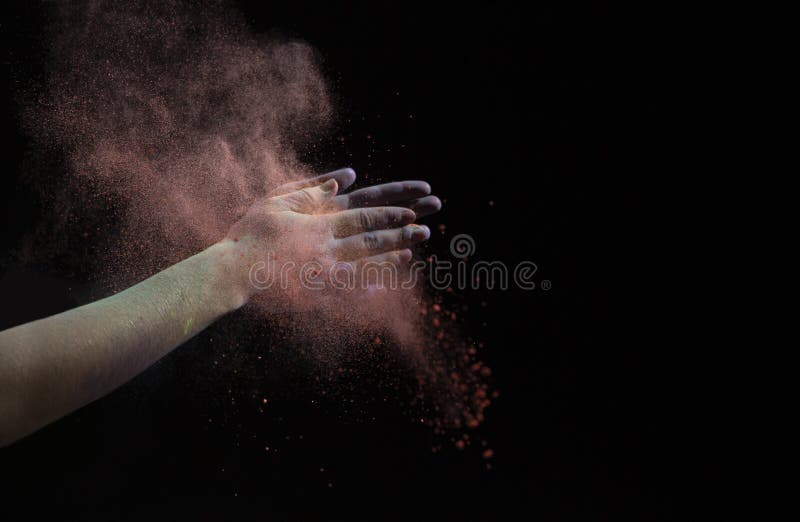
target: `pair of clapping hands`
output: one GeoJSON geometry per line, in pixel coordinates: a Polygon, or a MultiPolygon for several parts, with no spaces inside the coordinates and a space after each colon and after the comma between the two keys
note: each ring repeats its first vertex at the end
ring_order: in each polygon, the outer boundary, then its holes
{"type": "Polygon", "coordinates": [[[293,268],[308,263],[348,265],[354,269],[366,263],[389,263],[398,267],[406,265],[412,257],[410,246],[430,238],[430,229],[424,225],[416,225],[415,221],[438,211],[442,202],[431,194],[431,186],[423,181],[401,181],[377,185],[342,194],[356,179],[355,171],[347,168],[281,186],[251,206],[247,212],[230,230],[225,240],[234,245],[241,284],[246,285],[247,299],[260,289],[258,273],[254,273],[253,266],[265,267],[268,260],[271,269],[283,274],[288,262],[293,268]]]}

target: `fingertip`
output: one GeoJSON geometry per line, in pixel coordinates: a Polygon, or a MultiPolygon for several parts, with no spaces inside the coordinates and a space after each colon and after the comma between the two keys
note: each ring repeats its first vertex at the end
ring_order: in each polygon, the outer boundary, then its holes
{"type": "Polygon", "coordinates": [[[406,224],[411,223],[415,221],[417,216],[413,210],[409,209],[402,209],[400,212],[400,218],[402,223],[406,224]]]}
{"type": "Polygon", "coordinates": [[[398,252],[398,257],[401,262],[401,263],[406,264],[411,260],[413,254],[412,253],[410,249],[403,249],[398,252]]]}
{"type": "Polygon", "coordinates": [[[320,187],[323,192],[326,196],[330,196],[335,195],[338,190],[338,183],[335,178],[331,178],[323,184],[320,187]]]}
{"type": "Polygon", "coordinates": [[[408,241],[417,242],[424,241],[430,238],[431,233],[429,228],[426,225],[410,224],[402,227],[402,231],[403,239],[408,241]]]}
{"type": "Polygon", "coordinates": [[[339,170],[340,174],[339,176],[340,182],[340,188],[344,189],[350,186],[354,183],[356,179],[356,173],[352,168],[348,167],[339,170]]]}
{"type": "Polygon", "coordinates": [[[431,235],[431,231],[429,227],[426,225],[419,225],[424,231],[425,234],[424,239],[425,240],[429,239],[431,235]]]}
{"type": "Polygon", "coordinates": [[[442,209],[442,202],[437,196],[425,196],[427,197],[420,198],[411,203],[410,207],[416,214],[418,219],[428,216],[437,212],[442,209]]]}
{"type": "Polygon", "coordinates": [[[428,182],[421,180],[407,180],[401,183],[403,188],[407,193],[414,195],[416,197],[422,197],[426,196],[431,193],[431,186],[428,182]]]}

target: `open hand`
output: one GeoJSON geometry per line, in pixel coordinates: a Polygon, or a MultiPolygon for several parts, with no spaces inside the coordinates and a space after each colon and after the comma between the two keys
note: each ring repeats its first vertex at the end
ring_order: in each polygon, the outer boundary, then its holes
{"type": "Polygon", "coordinates": [[[431,187],[423,181],[402,181],[373,186],[344,194],[339,193],[355,182],[355,173],[350,169],[343,169],[281,186],[254,204],[227,234],[226,239],[233,247],[235,263],[247,298],[257,291],[269,289],[280,292],[291,292],[323,281],[333,266],[339,271],[345,264],[355,273],[366,263],[390,263],[400,268],[412,258],[410,247],[431,237],[428,227],[413,224],[416,219],[438,211],[442,204],[437,197],[430,195],[431,187]]]}

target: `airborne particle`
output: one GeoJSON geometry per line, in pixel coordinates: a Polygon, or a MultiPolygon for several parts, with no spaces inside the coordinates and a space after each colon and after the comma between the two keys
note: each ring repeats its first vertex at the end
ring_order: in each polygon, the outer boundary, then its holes
{"type": "MultiPolygon", "coordinates": [[[[314,169],[298,160],[329,131],[333,113],[328,84],[310,46],[298,41],[270,41],[251,33],[246,22],[223,7],[200,12],[177,2],[153,2],[146,9],[126,3],[99,4],[90,11],[64,1],[51,6],[63,16],[54,16],[47,81],[32,98],[38,100],[24,115],[27,127],[46,151],[57,145],[68,155],[70,169],[62,179],[65,191],[83,198],[70,204],[102,224],[113,209],[115,235],[103,234],[112,227],[100,227],[85,239],[103,246],[88,260],[110,289],[121,289],[224,238],[231,224],[254,202],[282,183],[309,177],[314,169]]],[[[242,331],[262,333],[265,322],[274,341],[301,344],[306,351],[293,352],[293,357],[307,357],[333,377],[331,386],[356,372],[375,373],[369,357],[386,353],[395,358],[389,363],[411,370],[409,419],[421,418],[438,434],[479,425],[487,406],[485,380],[492,373],[484,366],[477,372],[469,371],[477,349],[461,335],[455,313],[443,311],[439,298],[421,287],[372,293],[309,293],[293,287],[285,294],[285,315],[276,314],[273,301],[257,297],[249,304],[242,331]],[[345,360],[354,353],[363,358],[357,367],[344,370],[345,360]],[[371,344],[382,350],[352,350],[371,344]]],[[[308,238],[289,235],[281,240],[299,251],[312,247],[308,238]]],[[[67,231],[79,236],[87,232],[83,221],[60,221],[67,231]]],[[[230,348],[212,366],[224,366],[237,357],[230,348]]],[[[191,333],[193,320],[181,318],[175,326],[191,333]]],[[[234,390],[229,388],[226,403],[235,403],[234,390]]],[[[247,373],[232,368],[238,382],[247,373]]],[[[232,346],[243,340],[221,338],[232,346]]],[[[396,386],[397,394],[407,393],[403,386],[396,386]]],[[[255,352],[270,354],[262,345],[255,352]]],[[[452,287],[444,293],[455,298],[452,287]]]]}

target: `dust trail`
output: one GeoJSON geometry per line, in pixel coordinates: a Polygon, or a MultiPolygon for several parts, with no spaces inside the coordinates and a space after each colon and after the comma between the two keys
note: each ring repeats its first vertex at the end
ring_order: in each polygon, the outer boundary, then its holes
{"type": "Polygon", "coordinates": [[[220,239],[253,199],[279,184],[308,174],[295,158],[296,147],[319,133],[330,120],[331,109],[325,84],[312,49],[302,42],[263,42],[249,32],[234,11],[219,2],[188,8],[176,2],[92,3],[57,3],[50,31],[47,84],[27,113],[28,126],[41,141],[57,144],[67,153],[71,166],[68,182],[89,187],[88,197],[109,202],[122,215],[122,233],[114,246],[117,268],[151,260],[147,270],[177,260],[220,239]]]}
{"type": "MultiPolygon", "coordinates": [[[[68,158],[68,168],[58,186],[45,189],[66,192],[73,198],[56,209],[66,215],[59,228],[46,231],[53,236],[82,225],[81,215],[92,210],[114,217],[113,233],[103,238],[104,250],[85,254],[85,261],[102,270],[106,281],[118,290],[219,240],[255,199],[280,184],[310,175],[310,168],[298,161],[298,148],[322,136],[333,115],[328,89],[315,52],[304,42],[268,40],[252,33],[237,13],[222,1],[188,5],[174,2],[97,2],[53,4],[45,83],[26,93],[24,117],[27,128],[42,149],[56,148],[68,158]]],[[[294,299],[286,315],[270,315],[271,323],[305,341],[306,350],[323,365],[334,366],[364,340],[388,337],[417,376],[415,396],[433,413],[429,422],[436,430],[480,424],[489,401],[483,379],[488,372],[477,362],[473,346],[460,338],[454,313],[443,317],[439,306],[419,288],[375,294],[368,298],[358,293],[319,297],[309,293],[294,299]]],[[[249,317],[268,317],[269,308],[253,305],[249,317]]]]}

